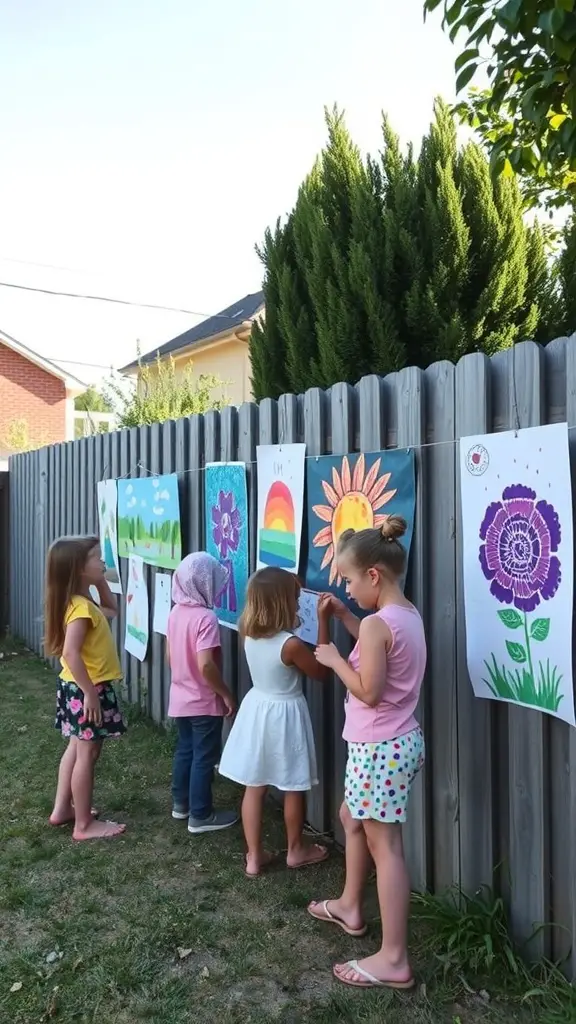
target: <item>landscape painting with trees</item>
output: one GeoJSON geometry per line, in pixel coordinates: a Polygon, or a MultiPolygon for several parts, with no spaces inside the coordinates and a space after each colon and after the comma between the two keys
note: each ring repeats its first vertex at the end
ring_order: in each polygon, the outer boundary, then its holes
{"type": "Polygon", "coordinates": [[[147,563],[161,568],[174,569],[180,564],[182,551],[178,483],[177,474],[155,477],[118,480],[118,550],[120,557],[140,556],[147,563]]]}

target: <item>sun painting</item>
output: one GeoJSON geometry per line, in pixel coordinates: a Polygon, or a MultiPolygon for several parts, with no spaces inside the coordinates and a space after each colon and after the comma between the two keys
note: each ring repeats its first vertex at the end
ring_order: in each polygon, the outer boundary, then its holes
{"type": "Polygon", "coordinates": [[[326,548],[320,569],[324,571],[329,565],[329,586],[335,582],[339,586],[343,580],[337,570],[336,553],[339,538],[346,529],[360,530],[370,528],[379,528],[388,516],[379,512],[397,493],[396,489],[386,490],[392,473],[383,473],[380,477],[381,458],[377,459],[366,473],[365,456],[359,454],[352,472],[348,456],[343,457],[340,473],[336,467],[332,468],[332,483],[322,480],[321,485],[328,504],[313,505],[312,512],[326,524],[314,537],[312,543],[315,548],[326,548]]]}

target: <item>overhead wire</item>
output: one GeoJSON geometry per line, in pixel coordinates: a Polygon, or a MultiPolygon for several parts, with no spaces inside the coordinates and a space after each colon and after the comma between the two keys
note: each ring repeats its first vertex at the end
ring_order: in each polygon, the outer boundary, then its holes
{"type": "Polygon", "coordinates": [[[143,302],[106,296],[44,288],[10,282],[0,281],[0,287],[54,296],[102,302],[131,307],[178,313],[208,319],[236,320],[242,309],[237,314],[209,313],[178,307],[154,303],[143,302]]]}

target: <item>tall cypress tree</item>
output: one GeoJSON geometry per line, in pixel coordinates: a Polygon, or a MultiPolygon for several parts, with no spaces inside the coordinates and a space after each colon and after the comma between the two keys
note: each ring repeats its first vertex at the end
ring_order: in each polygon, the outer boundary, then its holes
{"type": "Polygon", "coordinates": [[[563,248],[558,260],[558,273],[560,284],[564,319],[563,330],[570,335],[576,332],[576,210],[565,226],[563,233],[563,248]]]}
{"type": "Polygon", "coordinates": [[[289,232],[278,220],[274,232],[267,228],[262,246],[256,249],[265,269],[263,285],[265,308],[265,318],[262,324],[255,320],[252,328],[250,342],[251,376],[252,388],[255,398],[276,397],[291,389],[287,366],[287,348],[285,336],[281,326],[282,301],[280,282],[285,270],[290,253],[289,240],[289,232]]]}
{"type": "MultiPolygon", "coordinates": [[[[416,159],[411,149],[404,153],[385,116],[383,122],[383,150],[380,160],[362,160],[337,109],[327,114],[328,143],[301,187],[294,209],[283,226],[267,233],[261,254],[265,267],[266,324],[254,329],[250,344],[256,398],[289,389],[300,392],[313,385],[328,386],[341,379],[354,383],[367,372],[385,374],[406,365],[424,366],[443,357],[454,361],[470,351],[484,351],[490,354],[528,336],[548,341],[557,303],[549,265],[546,236],[538,224],[531,227],[524,222],[522,197],[513,179],[492,180],[485,154],[473,143],[458,149],[454,120],[446,104],[437,101],[434,120],[416,159]]],[[[569,288],[576,314],[576,226],[566,245],[562,282],[572,278],[569,288]]]]}

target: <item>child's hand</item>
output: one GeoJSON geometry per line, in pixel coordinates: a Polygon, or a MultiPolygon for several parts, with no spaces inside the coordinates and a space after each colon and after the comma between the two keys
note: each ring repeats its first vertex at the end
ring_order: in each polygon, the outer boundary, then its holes
{"type": "Polygon", "coordinates": [[[315,657],[320,664],[332,669],[337,665],[341,658],[337,648],[333,643],[320,645],[315,649],[315,657]]]}
{"type": "Polygon", "coordinates": [[[223,697],[224,704],[225,704],[226,711],[225,718],[231,718],[236,714],[237,710],[237,704],[233,696],[230,694],[223,697]]]}
{"type": "Polygon", "coordinates": [[[324,614],[329,615],[334,615],[336,618],[341,619],[345,616],[347,609],[343,602],[333,594],[329,593],[322,593],[318,605],[318,615],[324,614]]]}
{"type": "Polygon", "coordinates": [[[96,689],[92,688],[84,694],[83,707],[83,717],[85,721],[98,727],[102,725],[102,710],[99,696],[96,689]]]}

